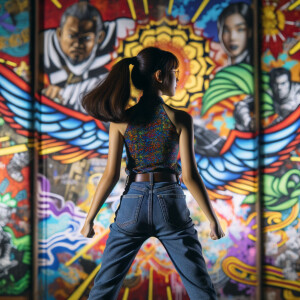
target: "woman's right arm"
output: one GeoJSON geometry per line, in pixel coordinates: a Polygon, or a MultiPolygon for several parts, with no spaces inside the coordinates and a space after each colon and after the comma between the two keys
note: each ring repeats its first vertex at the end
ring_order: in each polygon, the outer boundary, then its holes
{"type": "Polygon", "coordinates": [[[103,205],[105,201],[110,194],[119,179],[123,148],[124,143],[123,138],[118,128],[118,124],[111,122],[109,132],[109,147],[107,163],[105,170],[97,187],[88,213],[86,219],[85,223],[81,231],[81,234],[87,237],[92,237],[94,234],[93,226],[93,222],[97,214],[103,205]]]}
{"type": "Polygon", "coordinates": [[[179,144],[181,161],[182,171],[182,178],[184,183],[203,211],[207,217],[210,223],[211,231],[210,235],[212,239],[219,239],[225,235],[220,225],[217,217],[212,206],[204,184],[198,172],[196,163],[195,159],[194,148],[194,141],[193,120],[191,116],[187,113],[182,111],[177,114],[177,123],[180,127],[180,131],[179,144]]]}

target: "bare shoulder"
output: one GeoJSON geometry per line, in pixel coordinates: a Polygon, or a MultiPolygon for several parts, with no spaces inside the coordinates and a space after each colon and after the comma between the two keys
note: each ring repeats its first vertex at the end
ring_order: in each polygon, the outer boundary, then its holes
{"type": "Polygon", "coordinates": [[[174,125],[176,128],[178,134],[180,134],[182,129],[185,128],[190,128],[192,124],[193,120],[191,115],[184,111],[179,109],[176,109],[167,105],[168,104],[164,104],[164,107],[167,114],[171,121],[174,125]]]}
{"type": "Polygon", "coordinates": [[[109,131],[115,132],[119,132],[123,137],[124,135],[128,124],[126,123],[118,123],[110,122],[110,127],[109,131]]]}
{"type": "MultiPolygon", "coordinates": [[[[114,123],[112,122],[109,124],[113,125],[113,128],[119,131],[122,136],[124,137],[124,135],[128,126],[128,124],[127,122],[119,123],[114,123]]],[[[129,114],[130,118],[131,117],[138,112],[138,106],[136,105],[134,105],[132,106],[125,111],[129,114]]]]}

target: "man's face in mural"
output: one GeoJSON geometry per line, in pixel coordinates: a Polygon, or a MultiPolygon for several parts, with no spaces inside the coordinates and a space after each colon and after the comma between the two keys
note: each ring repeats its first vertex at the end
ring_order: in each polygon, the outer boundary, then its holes
{"type": "Polygon", "coordinates": [[[57,34],[60,44],[61,48],[64,53],[74,64],[79,63],[83,61],[89,57],[95,45],[98,41],[96,40],[95,27],[95,22],[88,20],[80,20],[77,18],[72,16],[68,16],[65,23],[63,27],[57,29],[57,34]]]}
{"type": "Polygon", "coordinates": [[[287,97],[289,95],[290,89],[290,83],[289,78],[287,74],[283,74],[281,75],[276,77],[274,82],[272,86],[274,95],[279,99],[283,99],[287,97]]]}
{"type": "Polygon", "coordinates": [[[222,40],[228,55],[232,57],[236,57],[240,55],[247,47],[247,41],[251,34],[250,30],[247,25],[245,20],[240,14],[236,13],[229,16],[225,19],[222,34],[222,40]]]}

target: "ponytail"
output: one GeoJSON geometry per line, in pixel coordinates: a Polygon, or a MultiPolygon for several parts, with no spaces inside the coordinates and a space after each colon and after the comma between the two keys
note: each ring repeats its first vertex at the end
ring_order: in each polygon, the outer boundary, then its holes
{"type": "Polygon", "coordinates": [[[128,58],[123,59],[113,66],[107,77],[95,88],[82,97],[82,105],[86,112],[93,117],[102,121],[110,121],[118,123],[125,122],[130,119],[129,113],[126,110],[130,96],[130,74],[129,65],[134,65],[131,75],[132,82],[137,89],[144,91],[151,89],[154,84],[153,73],[161,69],[163,84],[167,84],[170,79],[168,74],[170,70],[178,68],[179,62],[176,56],[170,52],[154,47],[149,47],[140,51],[136,57],[128,58]]]}
{"type": "Polygon", "coordinates": [[[126,121],[127,118],[126,109],[130,96],[130,75],[129,64],[136,64],[137,60],[135,56],[134,58],[125,58],[114,65],[112,69],[104,80],[100,82],[98,86],[83,96],[82,101],[82,105],[86,112],[93,117],[102,121],[110,121],[119,123],[126,121]]]}

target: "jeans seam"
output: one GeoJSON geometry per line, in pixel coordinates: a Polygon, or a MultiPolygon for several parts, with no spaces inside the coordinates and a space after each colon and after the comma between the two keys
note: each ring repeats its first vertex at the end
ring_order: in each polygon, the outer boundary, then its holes
{"type": "Polygon", "coordinates": [[[126,199],[127,198],[134,197],[138,198],[144,196],[140,194],[127,194],[129,193],[122,195],[123,196],[121,197],[126,199]]]}
{"type": "Polygon", "coordinates": [[[143,198],[143,196],[141,195],[139,195],[138,204],[136,208],[135,215],[134,213],[134,218],[133,220],[121,223],[120,223],[116,220],[118,222],[116,222],[118,226],[123,227],[136,223],[137,221],[141,206],[143,198]]]}
{"type": "MultiPolygon", "coordinates": [[[[171,188],[178,187],[181,189],[182,189],[181,185],[178,184],[178,183],[174,183],[168,186],[156,188],[153,188],[153,192],[162,191],[166,190],[171,188]]],[[[133,189],[141,191],[147,191],[148,189],[149,188],[144,188],[134,185],[130,185],[130,188],[133,189]]],[[[149,184],[148,181],[147,184],[149,184]]]]}
{"type": "Polygon", "coordinates": [[[175,183],[174,184],[167,186],[159,188],[154,188],[155,193],[156,192],[166,190],[172,188],[177,187],[177,185],[179,184],[175,183]]]}
{"type": "Polygon", "coordinates": [[[182,194],[171,193],[173,194],[169,193],[171,194],[160,194],[162,195],[158,194],[157,196],[176,196],[173,198],[177,198],[176,197],[180,199],[180,198],[185,199],[186,197],[184,194],[180,195],[182,194]]]}
{"type": "Polygon", "coordinates": [[[140,212],[141,207],[143,199],[143,196],[141,196],[140,195],[139,200],[138,206],[135,213],[135,222],[139,221],[138,220],[138,216],[140,212]]]}
{"type": "Polygon", "coordinates": [[[130,186],[130,189],[132,189],[144,192],[148,189],[147,188],[143,188],[136,186],[132,185],[134,186],[130,186]]]}
{"type": "Polygon", "coordinates": [[[162,212],[163,217],[166,223],[168,223],[168,215],[166,210],[166,206],[161,196],[159,194],[158,196],[159,202],[162,212]]]}
{"type": "MultiPolygon", "coordinates": [[[[182,211],[182,215],[184,218],[184,224],[183,224],[179,226],[171,222],[168,212],[167,206],[164,199],[164,196],[169,194],[166,194],[162,195],[157,195],[158,199],[159,199],[159,203],[161,204],[162,211],[165,222],[172,226],[179,228],[183,228],[185,226],[190,222],[190,217],[189,219],[188,212],[189,212],[188,207],[186,209],[183,213],[182,211]]],[[[178,196],[184,196],[182,198],[186,199],[185,198],[185,195],[175,195],[178,196]]]]}

